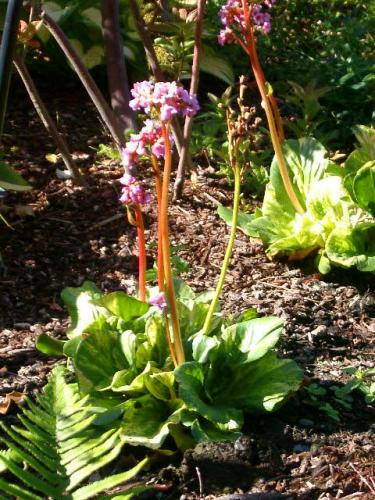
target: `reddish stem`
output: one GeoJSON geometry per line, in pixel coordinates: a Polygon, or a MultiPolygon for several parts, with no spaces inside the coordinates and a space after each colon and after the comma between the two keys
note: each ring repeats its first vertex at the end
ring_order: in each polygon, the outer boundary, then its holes
{"type": "Polygon", "coordinates": [[[172,157],[171,146],[169,136],[169,125],[162,122],[162,131],[165,148],[165,157],[160,214],[160,227],[162,247],[163,257],[163,268],[165,280],[165,289],[169,305],[173,334],[173,344],[175,356],[178,365],[184,362],[185,358],[180,329],[177,307],[174,288],[171,261],[169,236],[168,219],[169,186],[172,166],[172,157]]]}
{"type": "Polygon", "coordinates": [[[251,5],[250,8],[246,0],[242,0],[245,27],[242,33],[245,41],[246,52],[249,57],[251,67],[253,71],[258,88],[261,96],[269,127],[272,143],[279,167],[280,172],[288,197],[297,213],[305,213],[294,191],[285,161],[281,144],[281,137],[284,137],[280,115],[278,111],[277,105],[275,100],[270,99],[267,92],[265,76],[259,62],[256,50],[253,25],[251,19],[251,5]]]}
{"type": "Polygon", "coordinates": [[[143,218],[141,208],[138,203],[135,207],[135,218],[137,226],[137,231],[139,254],[139,297],[141,301],[146,301],[146,271],[147,267],[146,252],[143,218]]]}
{"type": "Polygon", "coordinates": [[[151,162],[152,166],[155,176],[157,203],[158,207],[157,211],[158,215],[158,225],[157,230],[158,234],[157,238],[158,242],[157,249],[157,264],[158,286],[160,291],[164,291],[164,280],[163,261],[162,240],[161,229],[160,231],[161,222],[160,209],[161,211],[162,189],[162,182],[161,173],[157,162],[157,158],[152,153],[151,158],[151,162]]]}

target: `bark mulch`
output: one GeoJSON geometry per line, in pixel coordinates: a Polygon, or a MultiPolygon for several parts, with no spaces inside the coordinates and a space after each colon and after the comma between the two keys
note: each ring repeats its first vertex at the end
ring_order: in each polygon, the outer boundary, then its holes
{"type": "MultiPolygon", "coordinates": [[[[315,382],[326,388],[328,394],[316,405],[305,388],[274,415],[250,417],[246,423],[246,435],[234,443],[216,443],[202,444],[167,463],[160,460],[147,475],[155,481],[170,483],[171,487],[161,499],[225,498],[229,500],[270,498],[329,499],[375,499],[374,469],[375,465],[375,406],[366,405],[360,393],[352,393],[353,401],[345,408],[335,401],[333,386],[342,387],[349,377],[341,370],[349,366],[368,368],[374,366],[375,325],[375,301],[373,276],[338,270],[324,278],[316,274],[310,262],[302,265],[269,261],[258,242],[239,232],[222,300],[223,308],[233,314],[253,306],[260,315],[275,314],[285,320],[285,334],[278,348],[281,355],[295,359],[305,371],[308,383],[315,382]],[[340,422],[330,418],[322,407],[328,402],[338,411],[340,422]]],[[[99,143],[109,142],[92,108],[80,90],[73,86],[57,98],[51,90],[44,91],[48,105],[55,115],[81,168],[88,176],[88,187],[75,187],[71,181],[56,178],[56,166],[45,160],[45,154],[55,152],[53,142],[45,134],[22,92],[15,92],[11,101],[3,143],[5,160],[16,166],[34,187],[33,191],[21,194],[9,194],[1,201],[1,208],[14,230],[1,226],[0,244],[3,266],[0,272],[0,397],[14,391],[33,393],[41,388],[56,360],[42,355],[35,350],[36,337],[43,332],[62,338],[70,321],[59,296],[64,286],[78,286],[85,280],[93,280],[103,291],[124,290],[132,294],[136,283],[137,250],[135,230],[128,223],[118,202],[121,168],[117,163],[98,156],[95,150],[99,143]]],[[[216,214],[217,203],[230,205],[231,191],[222,180],[216,178],[198,163],[195,181],[188,181],[182,201],[170,208],[172,243],[190,268],[182,277],[197,291],[213,287],[219,273],[229,230],[216,214]]],[[[151,207],[145,212],[148,242],[155,238],[155,209],[151,207]]],[[[12,419],[14,409],[2,419],[12,419]]],[[[151,248],[149,259],[150,267],[154,256],[151,248]]]]}

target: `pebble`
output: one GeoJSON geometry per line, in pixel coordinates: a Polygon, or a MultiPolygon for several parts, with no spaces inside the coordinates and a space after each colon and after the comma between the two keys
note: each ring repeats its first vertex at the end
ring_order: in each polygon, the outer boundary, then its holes
{"type": "Polygon", "coordinates": [[[304,444],[300,443],[302,444],[297,444],[294,446],[292,451],[295,453],[299,453],[306,452],[310,450],[310,445],[304,444]]]}
{"type": "Polygon", "coordinates": [[[314,422],[312,420],[303,418],[298,421],[298,422],[301,426],[306,427],[312,427],[314,426],[314,422]]]}

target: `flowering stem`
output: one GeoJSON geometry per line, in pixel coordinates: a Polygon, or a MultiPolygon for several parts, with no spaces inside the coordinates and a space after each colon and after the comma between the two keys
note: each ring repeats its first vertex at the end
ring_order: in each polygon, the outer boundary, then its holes
{"type": "Polygon", "coordinates": [[[269,127],[272,143],[286,192],[295,210],[300,213],[305,213],[294,191],[289,175],[282,150],[281,141],[284,136],[281,119],[276,102],[273,96],[269,96],[266,87],[266,83],[263,71],[260,65],[256,50],[253,27],[251,19],[251,11],[246,0],[242,0],[244,16],[244,20],[246,28],[243,33],[245,40],[246,52],[249,57],[251,67],[253,71],[258,88],[260,92],[269,127]]]}
{"type": "Polygon", "coordinates": [[[179,365],[185,361],[185,357],[181,335],[175,295],[173,280],[171,261],[168,222],[168,209],[169,187],[172,163],[172,159],[171,146],[169,136],[169,125],[162,122],[162,131],[165,150],[165,157],[160,214],[160,229],[162,248],[163,264],[163,268],[165,280],[166,295],[169,303],[170,312],[173,334],[173,343],[177,365],[179,365]]]}
{"type": "Polygon", "coordinates": [[[161,231],[160,229],[161,225],[160,223],[161,219],[160,214],[162,195],[162,182],[161,173],[155,155],[151,154],[151,161],[152,166],[155,176],[156,189],[158,213],[158,226],[157,231],[158,233],[157,238],[158,242],[157,247],[157,267],[158,285],[160,292],[164,291],[164,279],[163,262],[162,239],[161,231]]]}
{"type": "Polygon", "coordinates": [[[229,159],[234,175],[234,190],[233,211],[230,235],[223,262],[218,282],[216,287],[214,296],[209,308],[203,328],[203,333],[207,335],[209,333],[214,313],[223,288],[230,261],[233,249],[236,234],[240,199],[241,177],[240,168],[237,159],[237,152],[238,146],[235,145],[232,133],[232,125],[230,119],[230,113],[227,109],[227,120],[229,152],[229,159]]]}
{"type": "MultiPolygon", "coordinates": [[[[234,177],[234,191],[233,212],[231,226],[231,231],[222,266],[221,271],[214,295],[207,314],[203,328],[203,333],[207,335],[209,333],[214,313],[223,288],[231,257],[235,240],[237,227],[239,207],[241,182],[240,177],[240,169],[236,160],[234,159],[233,169],[234,177]]],[[[230,145],[231,141],[229,141],[230,145]]]]}
{"type": "MultiPolygon", "coordinates": [[[[161,221],[160,213],[161,209],[162,191],[162,179],[156,156],[151,153],[151,164],[155,175],[156,189],[157,201],[158,223],[157,267],[158,283],[159,291],[164,292],[164,279],[163,262],[162,239],[160,227],[161,227],[160,221],[161,221]]],[[[178,364],[176,357],[171,336],[169,324],[168,315],[164,310],[163,315],[166,331],[168,345],[172,361],[176,368],[178,364]]]]}
{"type": "Polygon", "coordinates": [[[139,261],[139,297],[141,301],[146,301],[146,272],[147,266],[146,255],[146,251],[144,229],[144,225],[142,213],[141,208],[138,203],[135,207],[135,218],[136,222],[137,230],[139,261]]]}

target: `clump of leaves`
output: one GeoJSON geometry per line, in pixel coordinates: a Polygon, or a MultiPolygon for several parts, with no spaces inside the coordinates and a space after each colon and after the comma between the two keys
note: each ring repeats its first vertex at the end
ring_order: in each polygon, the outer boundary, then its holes
{"type": "MultiPolygon", "coordinates": [[[[67,341],[58,341],[44,335],[39,338],[38,346],[43,352],[66,355],[78,381],[80,391],[95,401],[95,411],[99,419],[119,429],[121,440],[129,444],[157,448],[163,445],[168,436],[172,436],[180,449],[184,449],[196,442],[217,439],[234,439],[240,435],[245,412],[273,411],[283,403],[287,397],[299,388],[302,378],[302,372],[293,361],[281,359],[272,351],[282,332],[282,321],[274,317],[248,319],[253,313],[228,320],[217,310],[208,335],[201,332],[212,297],[212,292],[196,294],[183,282],[175,280],[181,329],[187,361],[174,369],[168,348],[163,316],[156,308],[120,292],[102,294],[91,282],[85,282],[82,287],[65,289],[62,295],[71,315],[72,321],[67,341]]],[[[151,296],[156,290],[150,289],[151,296]]]]}
{"type": "Polygon", "coordinates": [[[366,403],[370,405],[375,404],[375,368],[366,369],[360,368],[349,367],[342,370],[346,373],[352,375],[351,380],[347,383],[351,385],[352,390],[356,390],[363,394],[366,403]]]}
{"type": "Polygon", "coordinates": [[[306,391],[309,397],[308,404],[317,407],[319,411],[323,413],[336,422],[340,422],[341,418],[341,412],[343,411],[352,409],[353,398],[351,393],[354,388],[350,382],[340,387],[335,385],[330,386],[326,388],[316,383],[313,383],[306,387],[306,391]]]}
{"type": "MultiPolygon", "coordinates": [[[[7,447],[7,451],[0,451],[0,472],[5,478],[0,477],[0,491],[7,495],[27,500],[37,500],[45,498],[80,500],[96,498],[98,494],[122,484],[135,477],[146,463],[146,458],[130,470],[107,476],[102,479],[88,484],[89,477],[118,457],[125,443],[121,436],[121,423],[105,425],[97,417],[94,404],[90,401],[89,396],[81,396],[77,383],[67,383],[67,370],[60,366],[53,370],[46,385],[34,402],[28,398],[19,418],[19,424],[8,427],[1,423],[4,434],[0,439],[7,447]]],[[[149,488],[139,485],[126,491],[130,499],[132,494],[144,491],[149,488]]],[[[101,498],[118,498],[113,495],[102,495],[101,498]]]]}
{"type": "MultiPolygon", "coordinates": [[[[305,211],[301,214],[296,213],[286,194],[276,158],[272,163],[269,182],[267,186],[262,208],[252,215],[243,214],[238,224],[251,236],[260,238],[267,247],[266,253],[272,258],[285,256],[290,260],[300,260],[310,255],[317,255],[316,262],[320,273],[328,273],[333,265],[345,268],[356,267],[359,271],[375,272],[375,171],[374,130],[367,127],[358,127],[357,132],[359,146],[348,158],[344,166],[340,167],[329,160],[325,148],[313,138],[303,138],[299,140],[286,140],[283,145],[284,155],[296,195],[305,211]]],[[[219,213],[226,221],[229,217],[230,211],[220,207],[219,213]]]]}

